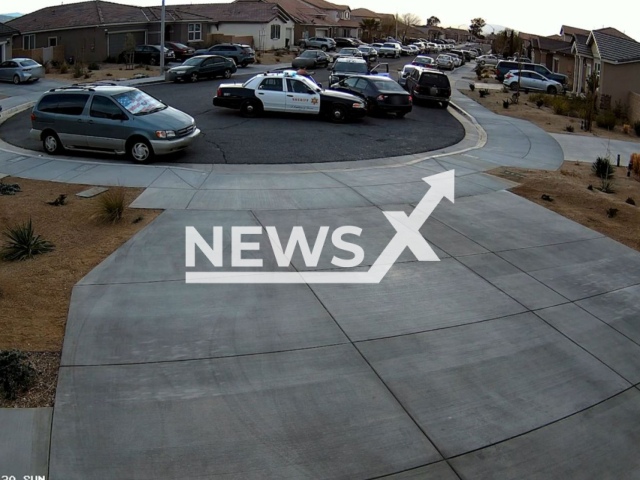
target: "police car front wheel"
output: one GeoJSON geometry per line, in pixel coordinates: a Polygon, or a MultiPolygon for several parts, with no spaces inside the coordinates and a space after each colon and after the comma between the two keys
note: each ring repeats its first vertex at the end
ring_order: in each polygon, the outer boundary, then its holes
{"type": "Polygon", "coordinates": [[[347,113],[345,108],[339,105],[335,105],[330,111],[329,116],[331,121],[337,123],[342,123],[346,121],[347,117],[347,113]]]}

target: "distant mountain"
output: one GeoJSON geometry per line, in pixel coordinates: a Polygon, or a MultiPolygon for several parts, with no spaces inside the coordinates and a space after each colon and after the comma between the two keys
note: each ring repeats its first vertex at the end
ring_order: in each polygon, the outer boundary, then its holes
{"type": "Polygon", "coordinates": [[[22,16],[24,14],[18,13],[7,13],[3,14],[0,14],[0,23],[4,23],[15,18],[22,16]]]}

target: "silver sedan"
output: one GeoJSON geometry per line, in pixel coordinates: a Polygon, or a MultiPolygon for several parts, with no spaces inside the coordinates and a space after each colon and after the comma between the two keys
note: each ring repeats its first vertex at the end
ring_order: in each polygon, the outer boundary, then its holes
{"type": "Polygon", "coordinates": [[[32,81],[36,81],[45,76],[45,70],[43,66],[31,59],[27,58],[14,58],[14,59],[6,61],[0,64],[0,81],[10,81],[17,85],[22,82],[32,81]]]}

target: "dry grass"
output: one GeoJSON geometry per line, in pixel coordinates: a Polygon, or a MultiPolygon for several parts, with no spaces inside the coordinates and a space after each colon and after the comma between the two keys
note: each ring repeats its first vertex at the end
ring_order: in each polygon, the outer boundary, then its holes
{"type": "Polygon", "coordinates": [[[68,72],[64,74],[60,73],[60,69],[52,69],[51,72],[46,74],[46,78],[50,80],[55,80],[73,83],[85,83],[99,81],[115,81],[123,79],[131,79],[137,74],[143,74],[151,77],[160,75],[160,71],[159,67],[144,66],[130,70],[126,70],[124,64],[100,64],[100,69],[91,71],[89,79],[81,78],[73,78],[74,70],[70,65],[68,72]]]}
{"type": "Polygon", "coordinates": [[[520,183],[510,191],[519,195],[618,241],[640,252],[640,181],[636,178],[626,176],[627,171],[626,167],[615,167],[614,185],[615,193],[607,194],[598,190],[602,180],[593,174],[589,163],[565,162],[559,171],[546,171],[512,168],[497,168],[488,173],[520,183]],[[550,202],[541,199],[542,195],[550,195],[554,201],[550,202]],[[607,214],[612,209],[618,209],[617,214],[612,218],[607,214]],[[628,198],[635,200],[637,207],[627,203],[628,198]],[[588,189],[589,184],[593,186],[593,190],[588,189]]]}
{"type": "Polygon", "coordinates": [[[577,118],[555,114],[552,106],[543,106],[539,109],[535,103],[527,100],[527,94],[522,94],[517,105],[513,104],[507,109],[503,108],[503,101],[511,98],[514,92],[507,93],[491,90],[488,97],[480,98],[477,87],[475,91],[461,89],[462,93],[496,114],[528,120],[549,133],[567,133],[566,127],[571,124],[574,128],[572,135],[591,136],[602,138],[636,142],[640,143],[640,139],[632,129],[628,134],[623,133],[621,126],[616,126],[612,132],[599,127],[594,122],[592,132],[585,132],[580,129],[581,120],[577,118]]]}
{"type": "MultiPolygon", "coordinates": [[[[74,195],[88,187],[84,186],[11,178],[5,178],[5,183],[19,183],[23,191],[13,196],[0,196],[0,225],[15,225],[31,218],[36,232],[56,245],[55,250],[22,262],[0,261],[0,333],[0,349],[9,350],[58,352],[61,348],[72,288],[77,282],[111,253],[158,215],[159,211],[126,210],[122,220],[116,224],[106,224],[91,218],[94,213],[99,196],[91,199],[78,198],[74,195]],[[67,194],[67,205],[54,207],[45,203],[56,199],[60,194],[67,194]],[[138,216],[144,217],[142,221],[131,223],[138,216]]],[[[127,205],[141,193],[142,189],[123,189],[127,205]]]]}

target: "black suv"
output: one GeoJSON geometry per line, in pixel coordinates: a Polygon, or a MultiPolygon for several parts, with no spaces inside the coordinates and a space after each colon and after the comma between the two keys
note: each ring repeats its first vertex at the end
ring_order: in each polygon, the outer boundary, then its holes
{"type": "Polygon", "coordinates": [[[360,45],[356,41],[350,38],[340,37],[336,38],[334,38],[334,39],[336,43],[336,47],[340,48],[349,47],[357,48],[360,45]]]}
{"type": "Polygon", "coordinates": [[[439,102],[444,109],[448,107],[451,94],[451,88],[449,79],[445,73],[431,69],[417,68],[410,73],[406,80],[406,89],[412,94],[415,104],[419,101],[430,101],[439,102]]]}
{"type": "Polygon", "coordinates": [[[208,48],[209,49],[200,49],[195,52],[196,55],[204,55],[208,54],[217,55],[233,59],[238,66],[245,67],[251,64],[255,63],[255,54],[253,49],[249,45],[237,44],[219,44],[208,48]]]}

